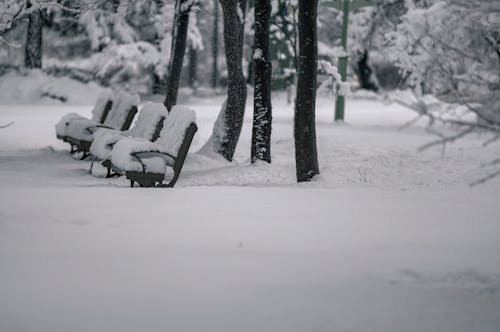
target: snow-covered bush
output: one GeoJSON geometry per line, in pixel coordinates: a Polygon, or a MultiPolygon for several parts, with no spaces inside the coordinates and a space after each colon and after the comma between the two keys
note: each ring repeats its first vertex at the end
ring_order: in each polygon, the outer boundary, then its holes
{"type": "Polygon", "coordinates": [[[392,57],[407,77],[410,84],[416,88],[418,93],[431,93],[445,101],[465,105],[481,120],[476,124],[486,130],[500,133],[500,3],[496,1],[462,1],[440,0],[431,2],[430,6],[420,7],[409,1],[409,8],[396,32],[387,35],[392,51],[392,57]]]}
{"type": "MultiPolygon", "coordinates": [[[[425,2],[417,1],[406,1],[408,9],[396,31],[387,35],[393,60],[400,67],[408,82],[416,91],[416,95],[432,94],[440,100],[456,107],[442,107],[436,110],[422,107],[418,111],[429,118],[431,126],[438,122],[460,129],[455,134],[446,135],[432,127],[439,139],[425,146],[450,143],[466,135],[480,131],[492,134],[491,138],[487,138],[485,144],[489,144],[500,139],[500,2],[493,0],[430,0],[425,2]]],[[[500,175],[500,170],[486,177],[500,175]]],[[[493,163],[499,165],[500,160],[496,159],[493,163]]]]}
{"type": "Polygon", "coordinates": [[[101,84],[109,86],[119,86],[139,92],[148,93],[150,87],[152,75],[161,64],[161,55],[158,49],[153,45],[147,42],[140,41],[135,43],[125,44],[114,44],[109,45],[101,52],[93,53],[89,58],[84,58],[74,59],[70,61],[48,61],[48,66],[70,68],[74,71],[76,70],[87,73],[96,78],[101,84]]]}
{"type": "Polygon", "coordinates": [[[95,96],[100,94],[105,89],[93,82],[85,84],[67,77],[57,77],[51,76],[39,70],[32,70],[28,71],[24,70],[19,72],[14,71],[10,71],[0,77],[0,99],[3,103],[14,104],[51,104],[63,102],[69,104],[79,104],[84,105],[95,99],[95,96]]]}
{"type": "Polygon", "coordinates": [[[400,78],[397,75],[397,70],[391,70],[395,64],[386,61],[390,53],[385,44],[385,35],[395,30],[397,25],[400,21],[401,16],[406,12],[405,0],[375,0],[370,2],[370,6],[366,6],[356,9],[350,16],[348,34],[348,49],[352,67],[358,77],[361,87],[367,89],[376,91],[380,88],[393,88],[399,85],[400,78]],[[385,76],[390,74],[390,79],[385,76]]]}

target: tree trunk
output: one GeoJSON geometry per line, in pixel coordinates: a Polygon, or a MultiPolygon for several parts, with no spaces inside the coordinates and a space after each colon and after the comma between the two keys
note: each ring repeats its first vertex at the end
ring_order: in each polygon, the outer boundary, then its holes
{"type": "Polygon", "coordinates": [[[218,49],[219,51],[218,45],[219,41],[218,37],[219,33],[219,11],[218,0],[214,0],[214,22],[212,38],[212,70],[211,85],[214,90],[217,86],[218,80],[218,49]]]}
{"type": "Polygon", "coordinates": [[[41,12],[38,8],[32,12],[29,16],[29,21],[27,33],[27,37],[25,51],[25,66],[28,68],[42,68],[42,28],[43,24],[41,12]]]}
{"type": "Polygon", "coordinates": [[[269,46],[269,31],[271,8],[271,4],[270,0],[256,0],[255,7],[255,46],[254,57],[255,79],[254,102],[254,111],[251,152],[251,163],[260,160],[271,163],[271,139],[272,117],[271,90],[271,80],[272,66],[270,61],[269,46]]]}
{"type": "Polygon", "coordinates": [[[189,15],[192,4],[190,6],[191,0],[176,0],[175,9],[174,25],[172,31],[172,46],[166,81],[166,98],[165,96],[164,104],[170,112],[172,107],[176,104],[179,86],[179,82],[183,63],[187,40],[187,35],[189,19],[189,15]]]}
{"type": "Polygon", "coordinates": [[[246,83],[251,86],[254,86],[255,84],[255,65],[253,60],[255,52],[255,46],[252,46],[250,51],[248,64],[247,68],[247,72],[246,83]]]}
{"type": "Polygon", "coordinates": [[[244,15],[246,7],[246,0],[220,0],[223,13],[224,31],[225,54],[228,73],[228,94],[225,106],[221,109],[221,113],[216,121],[212,135],[209,140],[202,149],[203,152],[214,152],[219,154],[227,160],[232,161],[242,128],[247,94],[245,78],[243,74],[242,59],[243,43],[244,15]]]}
{"type": "Polygon", "coordinates": [[[198,86],[197,77],[197,61],[198,63],[197,50],[192,46],[190,46],[189,51],[189,85],[195,94],[198,86]]]}
{"type": "Polygon", "coordinates": [[[359,55],[357,63],[358,67],[358,76],[361,88],[363,89],[370,90],[377,92],[379,89],[377,85],[373,76],[373,71],[369,63],[369,54],[367,50],[366,50],[359,55]]]}
{"type": "Polygon", "coordinates": [[[298,14],[299,22],[299,49],[298,78],[295,111],[294,127],[296,168],[297,182],[310,181],[315,175],[319,174],[319,168],[317,154],[315,126],[315,112],[317,61],[318,56],[317,45],[317,8],[318,0],[299,0],[299,10],[298,14]]]}

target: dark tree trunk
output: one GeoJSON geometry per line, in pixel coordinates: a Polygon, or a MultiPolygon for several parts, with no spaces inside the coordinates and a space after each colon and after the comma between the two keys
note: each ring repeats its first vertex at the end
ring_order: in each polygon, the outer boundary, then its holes
{"type": "Polygon", "coordinates": [[[254,57],[255,79],[254,102],[254,111],[251,152],[251,163],[260,160],[271,163],[271,139],[272,117],[271,90],[271,75],[272,69],[269,52],[269,31],[271,8],[271,4],[270,0],[256,0],[255,7],[255,46],[254,57]]]}
{"type": "Polygon", "coordinates": [[[254,86],[255,82],[255,65],[253,59],[255,50],[255,46],[252,46],[252,47],[251,51],[249,55],[250,55],[247,68],[247,76],[246,81],[248,85],[254,86]]]}
{"type": "Polygon", "coordinates": [[[189,49],[189,86],[195,91],[198,85],[197,82],[197,64],[198,62],[197,51],[192,45],[189,49]]]}
{"type": "Polygon", "coordinates": [[[218,55],[219,49],[218,45],[219,41],[219,11],[218,0],[214,0],[214,22],[212,38],[212,71],[211,84],[214,89],[217,87],[218,79],[218,55]]]}
{"type": "Polygon", "coordinates": [[[232,161],[240,135],[243,123],[247,94],[246,84],[242,66],[243,47],[244,35],[244,16],[246,8],[246,0],[220,0],[221,6],[223,11],[224,33],[225,54],[228,71],[228,93],[226,115],[224,120],[226,131],[225,136],[217,152],[223,156],[227,160],[232,161]]]}
{"type": "Polygon", "coordinates": [[[247,92],[245,78],[243,74],[242,58],[243,44],[244,15],[246,7],[246,0],[220,0],[223,13],[224,31],[225,54],[228,73],[228,95],[224,106],[223,106],[214,126],[213,132],[209,140],[202,149],[203,152],[210,153],[217,153],[229,161],[232,161],[240,135],[243,123],[247,92]]]}
{"type": "Polygon", "coordinates": [[[29,15],[29,19],[25,52],[25,66],[28,68],[42,68],[42,30],[43,22],[41,12],[40,10],[35,10],[29,15]]]}
{"type": "Polygon", "coordinates": [[[188,26],[189,20],[189,14],[191,9],[191,5],[188,5],[191,0],[176,0],[175,9],[175,14],[172,33],[172,43],[171,52],[166,81],[166,96],[164,102],[165,105],[169,111],[176,104],[179,86],[179,82],[186,48],[188,26]]]}
{"type": "MultiPolygon", "coordinates": [[[[193,94],[195,94],[198,87],[198,66],[197,68],[198,62],[198,46],[196,42],[192,39],[189,46],[189,64],[188,83],[189,87],[193,90],[193,94]]],[[[196,10],[190,14],[194,16],[194,23],[197,23],[198,19],[198,14],[196,10]]]]}
{"type": "Polygon", "coordinates": [[[317,61],[318,54],[317,47],[317,8],[318,0],[299,0],[298,18],[299,20],[299,48],[298,79],[295,111],[294,128],[296,168],[297,182],[310,181],[315,175],[319,174],[319,168],[317,154],[315,126],[315,112],[317,61]]]}
{"type": "Polygon", "coordinates": [[[367,50],[366,50],[360,54],[357,62],[358,68],[357,73],[358,71],[358,76],[361,88],[368,90],[371,90],[376,92],[379,90],[378,85],[374,82],[373,75],[373,71],[369,63],[369,54],[367,50]]]}

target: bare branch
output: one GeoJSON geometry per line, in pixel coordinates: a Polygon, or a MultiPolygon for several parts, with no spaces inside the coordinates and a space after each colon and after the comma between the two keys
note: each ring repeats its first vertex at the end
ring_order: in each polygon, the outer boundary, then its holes
{"type": "Polygon", "coordinates": [[[399,130],[397,131],[401,131],[413,126],[416,123],[421,119],[422,119],[423,115],[421,114],[420,114],[416,116],[416,117],[409,121],[405,123],[397,129],[399,130]]]}
{"type": "Polygon", "coordinates": [[[454,135],[446,137],[430,142],[424,145],[419,148],[419,151],[423,151],[437,145],[446,145],[446,144],[454,142],[459,139],[475,131],[474,128],[469,128],[467,129],[462,131],[454,135]]]}
{"type": "Polygon", "coordinates": [[[0,125],[0,129],[6,128],[14,124],[14,122],[11,122],[5,125],[0,125]]]}
{"type": "Polygon", "coordinates": [[[498,159],[495,159],[487,163],[481,165],[481,167],[495,166],[496,165],[500,164],[500,158],[496,158],[498,159]]]}
{"type": "Polygon", "coordinates": [[[483,145],[485,147],[495,142],[500,139],[500,134],[498,134],[496,135],[490,139],[484,142],[483,145]]]}
{"type": "Polygon", "coordinates": [[[2,37],[0,35],[0,45],[3,44],[7,45],[9,47],[16,48],[20,48],[23,46],[20,44],[15,44],[7,41],[2,37]]]}
{"type": "Polygon", "coordinates": [[[498,170],[494,172],[489,174],[486,176],[475,181],[469,184],[472,187],[483,184],[492,179],[500,175],[500,170],[498,170]]]}

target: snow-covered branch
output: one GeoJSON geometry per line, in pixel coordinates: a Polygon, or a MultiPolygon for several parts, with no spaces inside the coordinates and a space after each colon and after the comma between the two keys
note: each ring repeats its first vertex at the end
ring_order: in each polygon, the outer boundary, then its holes
{"type": "Polygon", "coordinates": [[[327,78],[321,85],[317,91],[321,94],[327,94],[331,95],[335,97],[340,95],[343,96],[348,95],[350,91],[350,86],[348,82],[343,82],[340,74],[337,67],[330,62],[325,60],[320,60],[318,63],[318,70],[327,76],[327,78]]]}

